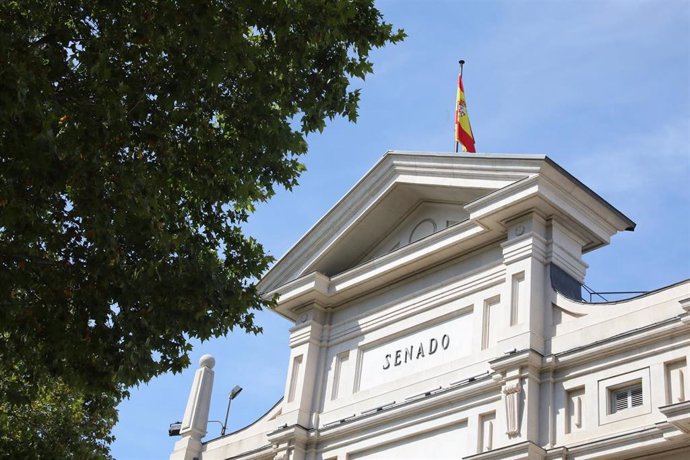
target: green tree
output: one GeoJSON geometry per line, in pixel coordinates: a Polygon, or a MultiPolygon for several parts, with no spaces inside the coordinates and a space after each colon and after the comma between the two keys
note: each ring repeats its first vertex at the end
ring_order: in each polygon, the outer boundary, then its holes
{"type": "MultiPolygon", "coordinates": [[[[272,197],[275,186],[294,187],[303,168],[298,157],[307,151],[306,134],[324,129],[326,120],[339,116],[356,120],[359,94],[349,83],[372,72],[369,51],[404,38],[384,21],[371,0],[148,0],[144,1],[10,0],[0,3],[0,380],[31,372],[36,384],[23,388],[21,396],[36,404],[46,395],[41,383],[55,379],[86,402],[121,397],[126,388],[166,371],[178,371],[189,364],[190,338],[209,339],[237,328],[258,333],[252,311],[272,304],[259,296],[254,283],[271,261],[258,242],[240,229],[256,203],[272,197]]],[[[0,398],[11,400],[19,395],[4,393],[0,398]]],[[[0,385],[1,391],[12,392],[12,385],[0,385]]]]}
{"type": "Polygon", "coordinates": [[[27,373],[16,367],[11,373],[5,374],[0,380],[0,394],[12,395],[12,399],[0,398],[0,458],[74,459],[79,460],[111,458],[109,454],[109,444],[113,438],[110,433],[117,419],[115,406],[120,398],[105,393],[87,396],[80,391],[66,385],[59,379],[27,373]]]}

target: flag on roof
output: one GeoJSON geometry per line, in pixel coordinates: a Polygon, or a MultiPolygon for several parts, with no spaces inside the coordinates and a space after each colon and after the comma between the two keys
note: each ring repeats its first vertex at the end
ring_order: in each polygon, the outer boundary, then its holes
{"type": "Polygon", "coordinates": [[[462,81],[462,73],[458,77],[458,83],[456,103],[455,131],[456,151],[458,150],[458,145],[461,145],[464,152],[476,153],[475,142],[469,120],[463,84],[462,81]]]}

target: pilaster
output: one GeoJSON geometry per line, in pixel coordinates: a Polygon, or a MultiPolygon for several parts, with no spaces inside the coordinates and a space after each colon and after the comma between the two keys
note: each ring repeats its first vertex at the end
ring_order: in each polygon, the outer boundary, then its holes
{"type": "Polygon", "coordinates": [[[322,337],[326,314],[318,305],[312,304],[301,312],[295,325],[290,331],[290,362],[285,389],[284,398],[285,403],[283,413],[280,418],[280,423],[288,426],[297,425],[308,428],[314,424],[313,415],[315,404],[314,395],[318,393],[320,385],[320,374],[319,370],[322,352],[322,337]]]}
{"type": "Polygon", "coordinates": [[[280,429],[272,433],[268,433],[268,438],[273,446],[273,460],[306,460],[306,448],[308,436],[308,432],[304,427],[297,425],[292,425],[280,429]]]}
{"type": "Polygon", "coordinates": [[[547,232],[548,245],[547,250],[547,261],[556,265],[581,284],[584,282],[585,277],[588,266],[582,259],[582,249],[587,242],[586,238],[573,229],[560,219],[554,216],[549,221],[547,232]]]}
{"type": "Polygon", "coordinates": [[[540,396],[540,384],[539,377],[542,355],[532,350],[523,350],[495,360],[489,363],[495,374],[494,379],[502,384],[501,393],[505,414],[505,425],[501,428],[507,437],[507,444],[513,444],[525,441],[540,445],[540,407],[542,403],[540,396]]]}
{"type": "Polygon", "coordinates": [[[508,325],[502,341],[503,349],[533,349],[541,353],[545,353],[545,338],[546,332],[545,323],[544,284],[546,280],[547,249],[546,228],[546,220],[536,212],[531,213],[511,220],[505,223],[507,230],[507,240],[502,244],[503,254],[503,262],[506,268],[506,279],[504,296],[506,317],[503,322],[508,325]]]}

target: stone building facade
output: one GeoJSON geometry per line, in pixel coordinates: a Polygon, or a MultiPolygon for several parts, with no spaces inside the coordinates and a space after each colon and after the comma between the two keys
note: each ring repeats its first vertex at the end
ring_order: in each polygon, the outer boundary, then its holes
{"type": "Polygon", "coordinates": [[[268,296],[279,294],[278,313],[291,320],[290,359],[283,398],[257,422],[230,435],[204,441],[214,362],[207,357],[197,373],[178,440],[170,459],[200,460],[521,459],[690,459],[690,384],[687,373],[690,356],[690,280],[627,300],[607,303],[588,303],[579,298],[587,267],[581,255],[608,244],[616,233],[633,229],[636,224],[546,156],[472,155],[388,152],[263,278],[259,287],[268,296]]]}

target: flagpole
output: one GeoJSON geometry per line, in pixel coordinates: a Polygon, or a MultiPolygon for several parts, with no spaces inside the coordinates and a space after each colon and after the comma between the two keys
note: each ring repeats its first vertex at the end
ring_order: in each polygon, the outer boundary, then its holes
{"type": "MultiPolygon", "coordinates": [[[[459,60],[460,70],[460,78],[462,78],[463,71],[463,67],[465,62],[464,60],[459,60]]],[[[456,139],[455,146],[455,153],[458,153],[459,148],[459,144],[456,139]]],[[[457,111],[457,106],[456,109],[457,111]]],[[[457,113],[456,116],[457,118],[457,113]]]]}

